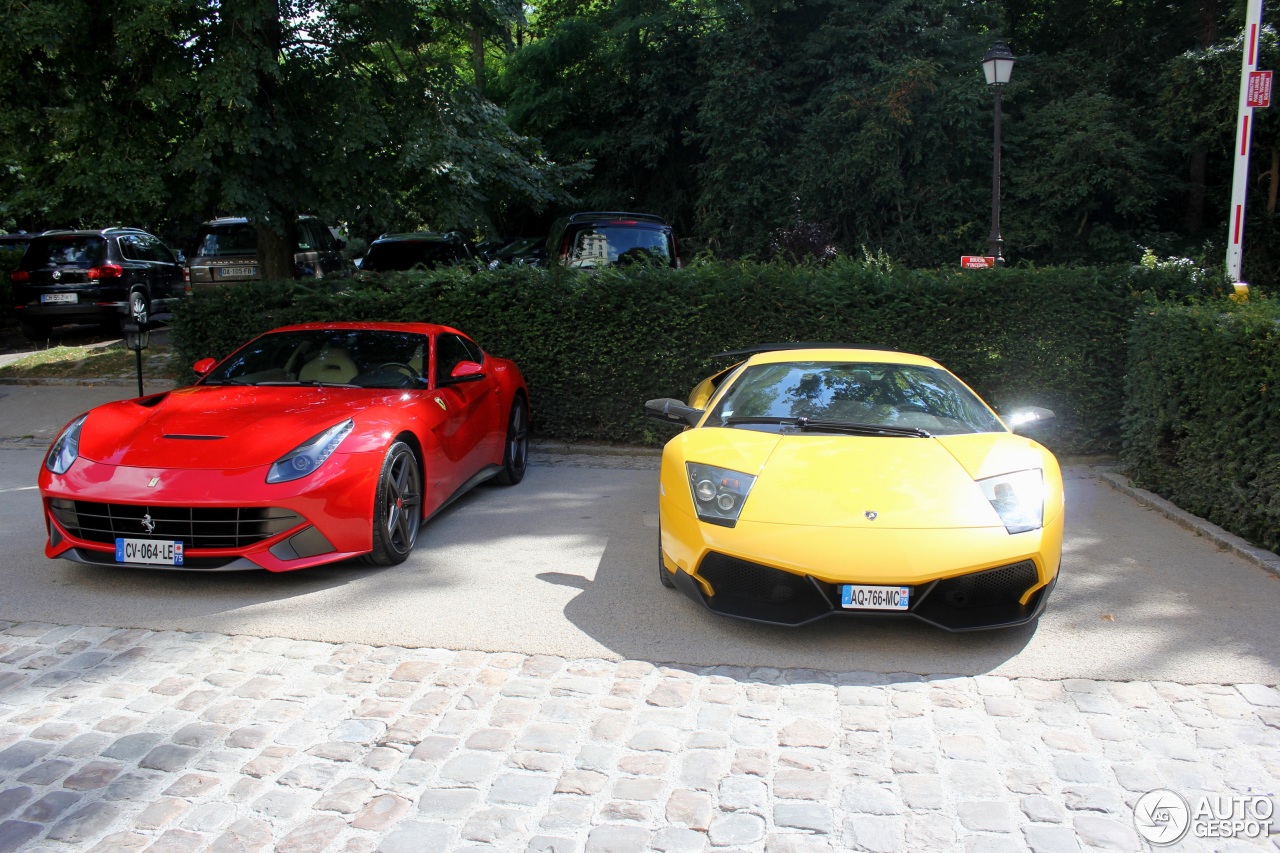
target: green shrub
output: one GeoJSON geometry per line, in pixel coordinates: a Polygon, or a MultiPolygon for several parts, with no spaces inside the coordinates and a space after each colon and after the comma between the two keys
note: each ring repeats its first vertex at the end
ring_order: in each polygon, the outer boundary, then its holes
{"type": "Polygon", "coordinates": [[[188,365],[201,356],[223,356],[252,335],[278,325],[311,320],[429,321],[454,326],[473,336],[489,352],[516,360],[529,382],[535,428],[543,438],[655,444],[671,433],[641,414],[643,400],[666,396],[684,397],[701,378],[729,363],[713,354],[766,341],[836,341],[888,346],[933,357],[957,374],[1001,412],[1027,403],[1056,410],[1061,426],[1049,442],[1058,452],[1106,452],[1118,449],[1127,330],[1142,293],[1178,298],[1203,290],[1187,272],[1135,267],[1016,269],[975,272],[896,269],[883,264],[840,261],[820,268],[774,264],[699,264],[680,270],[642,266],[587,274],[558,269],[508,268],[474,274],[457,270],[383,277],[377,281],[249,284],[198,292],[178,313],[173,329],[179,364],[188,365]]]}
{"type": "Polygon", "coordinates": [[[1123,456],[1134,482],[1271,551],[1280,549],[1280,303],[1255,297],[1243,305],[1223,298],[1190,305],[1150,301],[1137,313],[1132,332],[1123,420],[1123,456]]]}

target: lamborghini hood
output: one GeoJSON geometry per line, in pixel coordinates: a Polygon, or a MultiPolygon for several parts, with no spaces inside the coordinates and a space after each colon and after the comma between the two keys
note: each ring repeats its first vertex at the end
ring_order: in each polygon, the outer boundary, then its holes
{"type": "Polygon", "coordinates": [[[369,408],[369,391],[309,387],[251,388],[194,386],[165,394],[103,405],[91,411],[80,434],[79,455],[104,464],[158,468],[231,469],[265,466],[325,429],[369,408]]]}
{"type": "Polygon", "coordinates": [[[1044,466],[1043,449],[1027,439],[1003,432],[929,438],[818,434],[780,435],[737,429],[698,429],[686,433],[685,459],[754,474],[758,477],[745,502],[740,521],[816,527],[866,527],[876,529],[919,529],[1000,527],[1004,526],[975,479],[1044,466]]]}

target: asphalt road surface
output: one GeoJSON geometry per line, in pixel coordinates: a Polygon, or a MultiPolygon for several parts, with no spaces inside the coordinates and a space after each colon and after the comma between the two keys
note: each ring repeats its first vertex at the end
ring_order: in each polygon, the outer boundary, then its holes
{"type": "Polygon", "coordinates": [[[1223,683],[1280,684],[1280,579],[1132,501],[1079,467],[1066,469],[1068,518],[1062,578],[1038,627],[954,635],[920,624],[831,619],[800,629],[771,628],[717,617],[656,581],[656,471],[535,463],[522,484],[514,488],[480,487],[424,527],[416,551],[404,565],[387,569],[340,565],[280,575],[263,572],[210,574],[89,567],[43,557],[44,535],[34,481],[42,450],[10,447],[0,453],[0,620],[214,632],[381,645],[551,654],[572,658],[634,659],[665,663],[937,674],[1223,683]]]}

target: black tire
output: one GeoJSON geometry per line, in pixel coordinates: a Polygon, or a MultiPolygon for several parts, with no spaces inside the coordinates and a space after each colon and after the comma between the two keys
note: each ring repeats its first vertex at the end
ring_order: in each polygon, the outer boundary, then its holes
{"type": "Polygon", "coordinates": [[[528,429],[529,422],[527,406],[522,396],[517,395],[512,405],[509,416],[502,469],[500,473],[494,477],[494,482],[500,485],[510,486],[518,484],[523,478],[527,469],[529,444],[528,429]]]}
{"type": "Polygon", "coordinates": [[[51,329],[51,325],[46,322],[25,319],[20,321],[20,325],[23,336],[29,340],[34,341],[45,341],[49,339],[51,329]]]}
{"type": "Polygon", "coordinates": [[[669,589],[674,589],[675,585],[671,574],[665,567],[661,546],[661,533],[659,528],[659,540],[658,559],[657,561],[660,581],[663,586],[669,589]]]}
{"type": "Polygon", "coordinates": [[[380,566],[390,566],[402,563],[413,550],[422,520],[422,475],[418,459],[412,449],[405,442],[396,441],[387,451],[378,480],[373,515],[373,550],[363,557],[365,563],[380,566]]]}
{"type": "Polygon", "coordinates": [[[146,326],[151,320],[149,296],[145,290],[135,289],[129,293],[128,315],[125,321],[136,323],[140,326],[146,326]]]}

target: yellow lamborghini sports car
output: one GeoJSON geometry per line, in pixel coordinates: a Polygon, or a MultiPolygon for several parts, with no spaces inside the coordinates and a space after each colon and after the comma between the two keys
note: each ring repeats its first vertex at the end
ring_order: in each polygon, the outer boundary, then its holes
{"type": "Polygon", "coordinates": [[[1043,610],[1060,568],[1065,501],[1059,464],[1047,449],[1024,435],[1054,417],[1049,410],[1033,408],[1014,413],[1006,423],[960,380],[929,358],[890,351],[821,344],[770,346],[724,354],[750,358],[700,384],[688,400],[662,399],[646,403],[647,415],[687,427],[664,448],[660,480],[660,578],[718,614],[771,624],[800,625],[835,614],[913,617],[952,631],[1016,626],[1035,620],[1043,610]]]}

